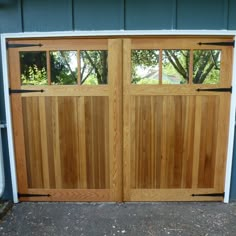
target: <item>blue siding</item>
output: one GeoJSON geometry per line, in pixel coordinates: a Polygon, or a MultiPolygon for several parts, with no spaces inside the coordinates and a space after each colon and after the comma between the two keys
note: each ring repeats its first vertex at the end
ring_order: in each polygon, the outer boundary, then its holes
{"type": "Polygon", "coordinates": [[[100,1],[94,0],[74,0],[74,25],[76,30],[118,30],[123,28],[123,0],[98,0],[100,1]]]}
{"type": "Polygon", "coordinates": [[[178,0],[177,11],[177,29],[227,29],[227,20],[228,4],[228,0],[207,0],[209,1],[203,0],[195,0],[191,1],[187,0],[178,0]]]}
{"type": "Polygon", "coordinates": [[[8,4],[1,4],[0,7],[0,33],[17,32],[21,32],[22,27],[21,18],[21,6],[20,1],[11,1],[9,0],[4,2],[11,2],[8,4]]]}
{"type": "MultiPolygon", "coordinates": [[[[236,29],[236,1],[234,0],[229,0],[229,29],[234,30],[236,29]]],[[[235,196],[236,198],[236,193],[235,196]]]]}
{"type": "Polygon", "coordinates": [[[11,180],[10,169],[10,165],[9,158],[7,158],[9,155],[8,146],[7,137],[7,133],[5,128],[3,131],[2,129],[2,138],[3,142],[2,143],[3,147],[3,151],[5,171],[5,190],[3,195],[3,199],[12,199],[12,189],[11,180]]]}
{"type": "Polygon", "coordinates": [[[176,0],[145,0],[147,1],[139,0],[135,1],[131,0],[125,0],[125,29],[130,30],[136,30],[141,29],[141,30],[164,29],[174,29],[176,24],[176,0]]]}
{"type": "MultiPolygon", "coordinates": [[[[0,33],[29,31],[59,31],[82,30],[114,30],[125,29],[130,30],[185,29],[225,29],[236,30],[236,0],[164,0],[148,0],[144,1],[138,0],[63,0],[0,0],[0,33]]],[[[4,156],[4,161],[6,176],[6,190],[4,196],[6,198],[10,198],[11,194],[9,159],[6,131],[4,130],[2,134],[3,138],[4,156]]],[[[0,120],[5,122],[5,116],[3,90],[1,62],[0,57],[0,120]]],[[[235,143],[233,170],[232,178],[231,199],[236,199],[236,138],[235,143]]]]}
{"type": "Polygon", "coordinates": [[[64,0],[49,1],[47,0],[34,1],[30,0],[23,0],[23,22],[24,28],[22,29],[26,32],[35,31],[56,31],[71,30],[73,29],[72,10],[72,1],[64,0]]]}
{"type": "MultiPolygon", "coordinates": [[[[6,2],[5,0],[6,4],[1,4],[0,7],[0,33],[16,32],[20,32],[22,31],[21,10],[21,1],[11,0],[7,1],[6,2]]],[[[5,199],[12,199],[12,193],[11,182],[10,171],[9,156],[6,130],[2,130],[2,135],[3,155],[4,159],[5,181],[5,185],[6,183],[5,191],[3,195],[4,200],[5,199]]],[[[4,98],[3,89],[3,85],[1,61],[1,56],[0,58],[0,122],[5,122],[6,118],[5,119],[4,98]]]]}
{"type": "Polygon", "coordinates": [[[234,146],[234,156],[232,168],[233,170],[231,180],[231,186],[230,199],[232,200],[236,200],[236,135],[235,133],[234,146]]]}

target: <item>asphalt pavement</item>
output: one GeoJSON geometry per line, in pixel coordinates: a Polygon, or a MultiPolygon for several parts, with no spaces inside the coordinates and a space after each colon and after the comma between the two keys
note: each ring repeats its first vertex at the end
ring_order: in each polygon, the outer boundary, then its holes
{"type": "Polygon", "coordinates": [[[122,235],[139,236],[174,235],[189,236],[193,235],[216,236],[229,235],[236,236],[236,203],[225,204],[223,203],[192,202],[184,203],[173,202],[165,203],[39,203],[23,203],[15,204],[9,212],[4,216],[0,222],[0,236],[13,236],[18,235],[22,236],[35,235],[62,236],[66,235],[75,236],[117,236],[122,235]]]}

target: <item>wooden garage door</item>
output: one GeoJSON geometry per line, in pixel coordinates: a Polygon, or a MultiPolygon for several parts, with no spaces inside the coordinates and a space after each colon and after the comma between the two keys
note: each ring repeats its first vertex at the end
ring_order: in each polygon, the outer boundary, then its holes
{"type": "Polygon", "coordinates": [[[225,169],[227,150],[231,79],[232,63],[232,45],[217,42],[232,42],[232,38],[198,38],[161,37],[157,38],[143,38],[125,39],[124,44],[124,171],[124,201],[131,201],[215,201],[223,200],[225,169]]]}
{"type": "Polygon", "coordinates": [[[20,200],[25,201],[218,201],[223,200],[225,169],[227,150],[231,80],[232,76],[232,37],[136,37],[124,39],[86,38],[8,40],[10,86],[15,149],[20,200]]]}
{"type": "Polygon", "coordinates": [[[8,42],[10,83],[10,88],[14,134],[15,152],[17,168],[19,194],[20,200],[25,201],[120,201],[122,196],[121,185],[121,136],[122,132],[121,125],[121,101],[122,43],[120,39],[31,39],[27,40],[12,40],[8,42]]]}

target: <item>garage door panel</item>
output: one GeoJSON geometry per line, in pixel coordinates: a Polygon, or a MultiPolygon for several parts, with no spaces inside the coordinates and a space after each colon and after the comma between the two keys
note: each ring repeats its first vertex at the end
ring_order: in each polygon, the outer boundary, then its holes
{"type": "Polygon", "coordinates": [[[24,48],[24,43],[29,42],[23,40],[19,47],[9,49],[9,55],[12,110],[14,129],[14,136],[20,200],[29,201],[121,201],[121,140],[122,136],[121,125],[122,121],[121,92],[121,52],[122,46],[121,39],[94,39],[85,41],[71,39],[71,44],[69,48],[65,48],[65,39],[54,41],[59,51],[55,53],[50,46],[51,40],[42,40],[41,48],[24,48]],[[84,61],[78,60],[82,52],[87,52],[83,56],[84,61]],[[82,78],[85,82],[81,83],[80,77],[82,72],[87,76],[82,78]],[[106,77],[106,83],[100,83],[101,79],[106,77]],[[73,73],[73,83],[66,83],[70,80],[73,73]]]}
{"type": "Polygon", "coordinates": [[[131,170],[135,170],[135,174],[133,177],[133,188],[172,188],[179,187],[186,188],[191,187],[193,156],[194,151],[193,146],[194,141],[195,113],[194,105],[196,101],[196,98],[192,96],[136,96],[131,100],[135,103],[131,112],[132,119],[135,123],[135,127],[131,140],[133,140],[131,150],[133,150],[134,155],[132,155],[131,170]]]}
{"type": "Polygon", "coordinates": [[[107,97],[98,97],[27,97],[22,100],[23,111],[26,157],[29,188],[63,188],[68,189],[77,188],[100,189],[109,188],[109,129],[109,101],[107,97]]]}
{"type": "Polygon", "coordinates": [[[24,201],[176,201],[216,201],[223,200],[224,182],[227,151],[230,103],[230,90],[232,75],[232,47],[225,44],[232,41],[232,37],[166,36],[156,37],[137,37],[110,39],[100,38],[23,39],[19,40],[9,40],[8,44],[15,44],[8,49],[10,86],[14,142],[20,199],[24,201]],[[24,47],[29,41],[31,46],[24,47]]]}
{"type": "Polygon", "coordinates": [[[227,140],[229,116],[230,92],[232,64],[232,47],[213,46],[209,44],[203,47],[196,42],[206,42],[207,38],[184,38],[179,37],[166,40],[162,38],[124,40],[124,144],[124,172],[124,200],[129,201],[158,201],[183,200],[187,201],[206,200],[218,201],[223,199],[225,168],[225,164],[227,153],[227,140]]]}

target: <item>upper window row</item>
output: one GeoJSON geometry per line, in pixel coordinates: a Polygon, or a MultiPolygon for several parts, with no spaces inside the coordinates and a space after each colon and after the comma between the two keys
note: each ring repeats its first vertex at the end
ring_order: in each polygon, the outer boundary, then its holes
{"type": "Polygon", "coordinates": [[[93,50],[88,51],[80,51],[79,61],[78,58],[78,51],[54,51],[46,52],[42,51],[38,52],[20,52],[20,59],[21,81],[22,85],[46,85],[50,84],[55,85],[65,85],[86,84],[88,85],[107,84],[108,80],[108,70],[107,59],[108,55],[107,50],[93,50]],[[78,68],[80,68],[80,72],[78,76],[78,68]]]}
{"type": "Polygon", "coordinates": [[[131,54],[132,66],[132,84],[186,84],[190,83],[199,84],[218,84],[220,80],[220,74],[221,50],[192,50],[194,51],[186,50],[132,50],[131,54]]]}
{"type": "MultiPolygon", "coordinates": [[[[221,50],[149,50],[143,49],[141,50],[131,50],[131,57],[132,64],[131,71],[131,84],[189,84],[218,84],[220,80],[221,54],[221,50]]],[[[77,84],[86,85],[93,85],[108,84],[108,50],[82,50],[78,52],[76,51],[52,51],[20,52],[20,58],[21,80],[22,85],[73,85],[77,84]]]]}

